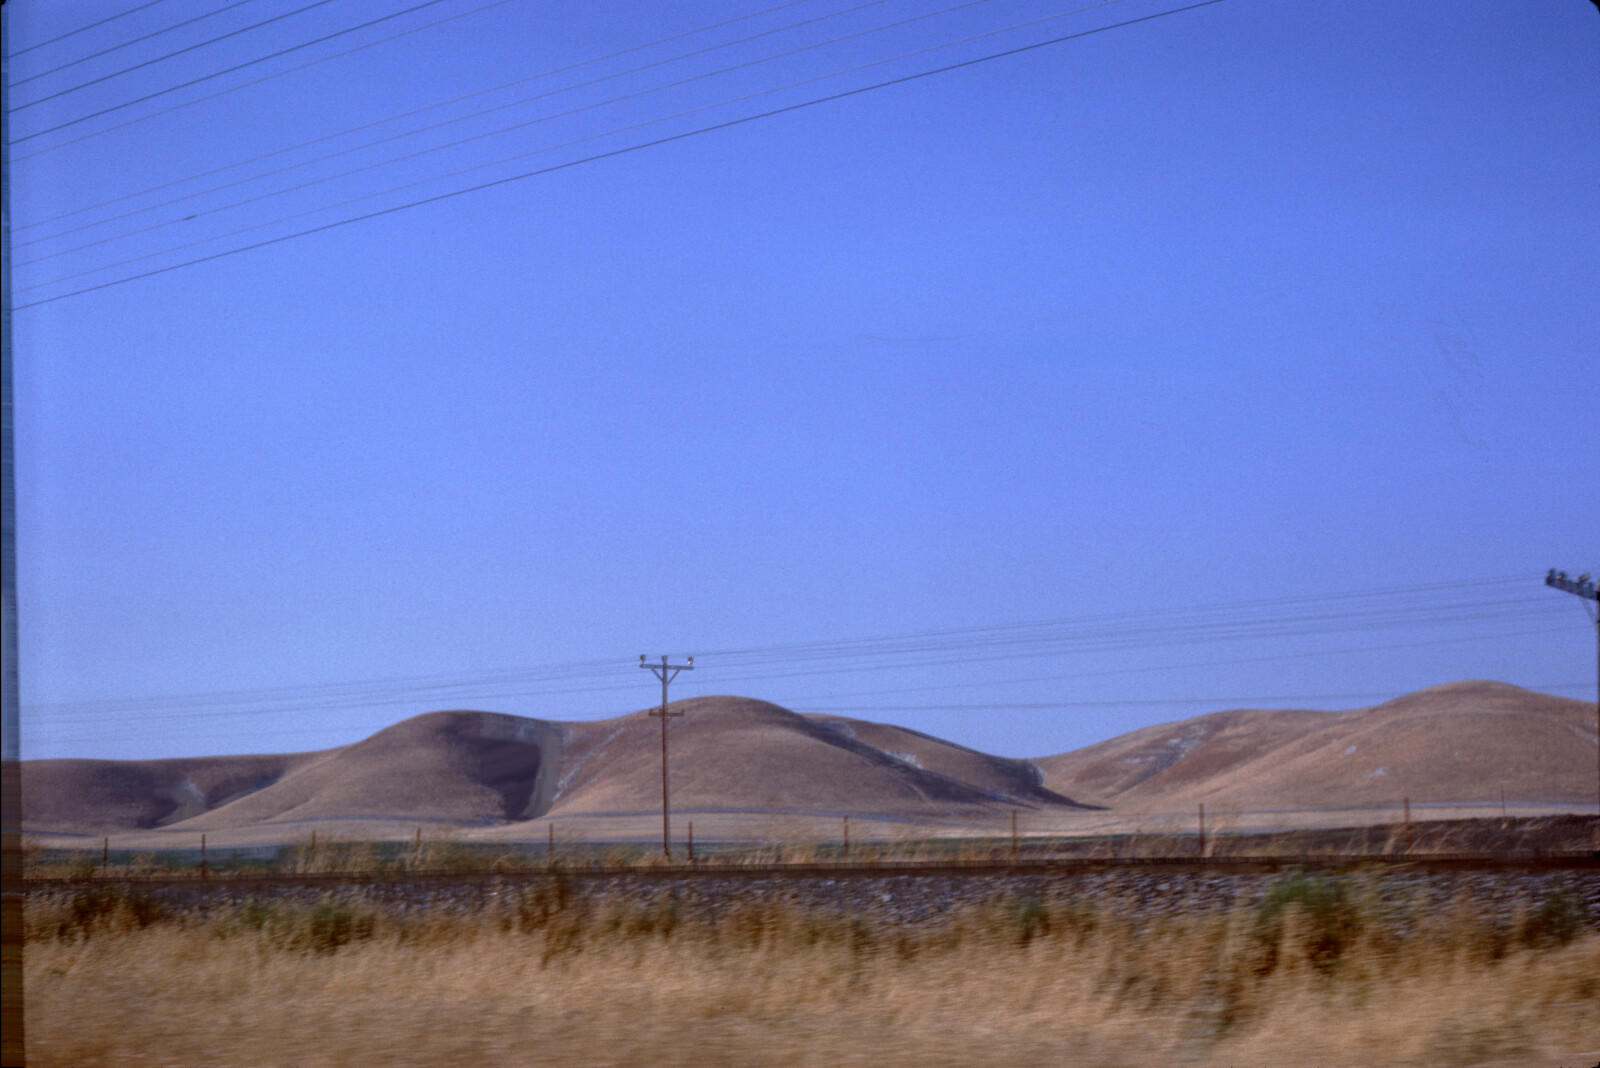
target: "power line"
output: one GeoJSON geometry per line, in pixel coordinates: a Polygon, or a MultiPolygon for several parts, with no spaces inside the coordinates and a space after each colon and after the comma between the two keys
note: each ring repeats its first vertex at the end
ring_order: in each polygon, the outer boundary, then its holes
{"type": "MultiPolygon", "coordinates": [[[[1071,625],[1097,625],[1158,618],[1168,620],[1287,606],[1336,604],[1386,599],[1398,605],[1415,606],[1418,599],[1428,594],[1452,594],[1462,591],[1521,586],[1527,580],[1519,575],[1473,581],[1394,586],[1306,597],[1288,596],[1204,605],[1192,605],[1163,613],[1157,617],[1146,611],[1124,612],[1077,618],[990,625],[983,627],[914,632],[898,635],[836,641],[791,643],[783,646],[713,651],[707,655],[730,657],[748,653],[769,654],[776,650],[805,653],[818,650],[829,651],[843,647],[881,645],[888,642],[911,641],[922,642],[937,638],[984,634],[1009,634],[1031,630],[1051,629],[1071,625]]],[[[1442,608],[1452,612],[1459,606],[1453,600],[1442,608]]],[[[1538,601],[1529,596],[1524,602],[1531,606],[1538,601]]]]}
{"type": "MultiPolygon", "coordinates": [[[[115,711],[121,717],[174,718],[211,718],[269,714],[295,708],[363,707],[497,693],[518,695],[580,693],[627,689],[624,685],[551,689],[548,684],[615,679],[619,662],[613,658],[483,675],[418,676],[228,692],[223,691],[143,699],[30,705],[30,711],[58,723],[99,722],[101,716],[115,711]],[[274,704],[279,708],[226,710],[227,704],[274,704]]],[[[1226,660],[1211,659],[1201,664],[1168,664],[981,682],[990,686],[1042,681],[1059,681],[1156,671],[1380,651],[1558,632],[1546,629],[1342,649],[1335,649],[1226,660]]],[[[793,677],[798,673],[747,670],[793,663],[792,645],[746,650],[741,655],[711,654],[713,661],[727,666],[718,672],[719,681],[743,681],[793,677]]],[[[965,664],[997,658],[980,655],[996,626],[941,633],[946,640],[924,649],[955,654],[936,663],[965,664]],[[975,635],[968,647],[954,645],[948,638],[961,633],[975,635]]],[[[804,649],[835,649],[835,661],[904,654],[908,645],[904,637],[804,644],[804,649]],[[872,641],[881,648],[865,648],[872,641]]],[[[1084,619],[1054,624],[1075,628],[1078,637],[1070,648],[1059,647],[1070,638],[1054,637],[1056,655],[1098,651],[1084,641],[1084,619]]],[[[831,697],[872,696],[957,688],[978,683],[833,693],[831,697]]],[[[1463,615],[1452,605],[1439,605],[1431,625],[1461,621],[1463,615]]],[[[1352,626],[1325,627],[1315,633],[1339,633],[1353,629],[1365,631],[1370,627],[1360,616],[1345,617],[1352,626]]],[[[835,667],[797,674],[826,674],[864,670],[858,666],[835,667]]],[[[1216,639],[1206,634],[1190,634],[1181,644],[1205,643],[1216,639]]],[[[1138,648],[1155,648],[1173,643],[1145,641],[1138,648]]],[[[864,669],[889,671],[894,665],[878,663],[864,669]]],[[[1204,609],[1212,613],[1245,606],[1233,605],[1204,609]]],[[[1015,624],[1010,627],[1036,627],[1040,624],[1015,624]]]]}
{"type": "Polygon", "coordinates": [[[830,699],[939,691],[985,686],[992,687],[1047,682],[1076,681],[1094,678],[1274,662],[1288,660],[1394,651],[1522,637],[1545,636],[1563,632],[1562,628],[1546,627],[1484,635],[1477,634],[1460,637],[1349,648],[1326,649],[1240,658],[1208,659],[1202,662],[1172,663],[1022,677],[860,691],[834,692],[829,695],[830,699]]]}
{"type": "Polygon", "coordinates": [[[670,135],[416,200],[197,258],[13,306],[15,311],[37,306],[269,246],[480,191],[659,146],[887,88],[1105,32],[1217,4],[1224,0],[1199,0],[1188,5],[1046,40],[927,70],[670,135]]]}
{"type": "Polygon", "coordinates": [[[13,58],[98,27],[156,5],[166,0],[149,0],[137,6],[58,36],[13,52],[9,54],[8,58],[13,58]]]}
{"type": "MultiPolygon", "coordinates": [[[[1228,705],[1228,710],[1261,709],[1267,702],[1390,701],[1396,696],[1392,690],[1353,693],[1232,696],[1037,702],[998,702],[945,705],[914,704],[910,705],[839,706],[799,705],[789,710],[804,714],[834,714],[848,712],[943,712],[1020,711],[1045,711],[1083,708],[1156,707],[1182,705],[1228,705]]],[[[1588,683],[1578,684],[1540,684],[1523,688],[1547,693],[1557,689],[1588,688],[1588,683]]]]}
{"type": "MultiPolygon", "coordinates": [[[[1048,644],[1040,643],[1031,648],[992,652],[901,653],[898,659],[888,659],[888,653],[875,662],[860,662],[844,666],[809,667],[779,672],[765,671],[754,674],[719,674],[719,678],[736,681],[758,678],[767,680],[907,669],[975,662],[997,662],[1035,659],[1066,654],[1108,653],[1140,649],[1153,649],[1194,644],[1204,644],[1272,638],[1305,637],[1376,629],[1371,623],[1332,628],[1266,631],[1259,633],[1205,634],[1169,637],[1161,640],[1124,637],[1110,640],[1079,639],[1075,641],[1064,638],[1048,644]]],[[[1490,619],[1506,618],[1503,614],[1481,618],[1490,619]]],[[[1409,624],[1391,623],[1389,627],[1409,624]]],[[[1520,613],[1529,617],[1536,613],[1520,613]]]]}
{"type": "MultiPolygon", "coordinates": [[[[835,715],[852,713],[950,712],[967,714],[984,712],[1067,711],[1084,709],[1139,708],[1220,705],[1219,711],[1255,710],[1276,711],[1317,711],[1306,708],[1293,709],[1273,708],[1272,703],[1291,702],[1323,703],[1337,701],[1368,701],[1381,704],[1403,695],[1392,690],[1305,694],[1087,700],[1035,702],[993,702],[946,705],[915,704],[901,705],[823,705],[800,701],[784,707],[803,715],[835,715]]],[[[111,726],[136,729],[115,734],[98,728],[93,734],[51,734],[51,722],[32,725],[33,736],[55,745],[133,736],[141,725],[138,721],[119,720],[111,726]]],[[[325,732],[325,727],[289,727],[274,730],[251,728],[251,737],[313,734],[325,732]]],[[[1561,690],[1589,690],[1590,683],[1537,683],[1520,687],[1539,693],[1551,694],[1561,690]]],[[[627,712],[567,718],[566,722],[594,722],[632,713],[627,712]]],[[[607,690],[637,692],[637,686],[614,686],[607,690]]],[[[276,712],[263,712],[258,715],[272,715],[276,712]]]]}
{"type": "MultiPolygon", "coordinates": [[[[964,8],[990,2],[992,0],[968,0],[952,7],[902,20],[868,30],[737,64],[552,114],[528,120],[413,152],[392,157],[336,174],[322,177],[296,185],[281,188],[205,210],[180,219],[166,221],[18,262],[16,266],[25,266],[151,231],[340,179],[380,167],[455,147],[490,137],[647,95],[823,47],[856,37],[889,29],[964,8]]],[[[539,100],[597,85],[643,71],[762,38],[882,4],[889,0],[869,0],[866,3],[717,45],[711,46],[516,100],[386,137],[341,149],[247,178],[215,186],[117,216],[18,244],[13,247],[21,247],[61,237],[67,234],[176,204],[191,199],[326,161],[344,155],[463,122],[539,100]]],[[[1120,0],[1100,0],[1099,6],[1120,0]]],[[[173,250],[168,249],[150,255],[161,255],[173,250]]]]}
{"type": "Polygon", "coordinates": [[[39,73],[11,82],[9,88],[13,88],[70,68],[111,53],[176,30],[257,0],[233,0],[233,2],[178,23],[143,35],[39,73]]]}
{"type": "MultiPolygon", "coordinates": [[[[621,684],[553,688],[551,684],[614,680],[619,661],[608,659],[486,675],[424,676],[250,691],[216,692],[169,697],[30,706],[30,712],[60,725],[96,723],[112,712],[127,723],[269,715],[293,710],[389,706],[398,703],[437,702],[463,697],[556,695],[626,690],[621,684]],[[275,707],[228,710],[230,704],[270,705],[275,707]]],[[[747,650],[741,655],[709,654],[719,681],[763,681],[808,676],[892,670],[898,667],[967,664],[1017,658],[1009,653],[985,656],[993,626],[945,633],[941,643],[924,647],[920,652],[946,654],[932,660],[926,655],[908,665],[882,662],[907,652],[905,637],[807,644],[806,649],[834,649],[831,665],[804,671],[782,670],[795,661],[789,645],[747,650]],[[956,645],[949,639],[960,632],[976,635],[967,646],[956,645]],[[849,663],[876,658],[878,663],[849,663]],[[875,640],[880,648],[865,648],[875,640]]],[[[1170,670],[1369,652],[1552,633],[1548,628],[1420,642],[1393,643],[1354,649],[1328,649],[1236,659],[1056,674],[1028,679],[992,680],[982,684],[990,686],[1042,681],[1059,681],[1170,670]]],[[[1080,655],[1104,650],[1090,639],[1132,633],[1125,627],[1098,633],[1080,620],[1055,624],[1073,629],[1045,639],[1051,647],[1024,655],[1080,655]]],[[[1140,640],[1122,646],[1149,650],[1175,644],[1200,644],[1260,635],[1193,633],[1173,640],[1140,640]]],[[[834,693],[830,697],[874,696],[956,688],[967,684],[834,693]]],[[[1364,617],[1351,615],[1342,626],[1321,628],[1310,633],[1329,634],[1371,629],[1364,617]]],[[[1440,605],[1431,625],[1462,622],[1463,614],[1450,605],[1440,605]]],[[[1218,606],[1212,613],[1241,606],[1218,606]]]]}
{"type": "MultiPolygon", "coordinates": [[[[569,64],[446,100],[351,127],[217,168],[177,179],[44,219],[14,227],[12,234],[130,199],[255,163],[280,155],[401,119],[410,117],[521,84],[567,72],[673,41],[765,15],[783,9],[812,1],[810,0],[785,0],[785,2],[765,9],[678,33],[596,57],[569,64]]],[[[84,227],[63,231],[51,237],[58,237],[84,227]]],[[[29,244],[50,238],[38,238],[21,244],[29,244]]],[[[100,222],[112,221],[125,215],[100,222]]],[[[886,0],[873,0],[873,2],[886,2],[886,0]]]]}
{"type": "Polygon", "coordinates": [[[24,161],[131,126],[247,88],[382,44],[508,3],[513,0],[493,0],[482,6],[452,15],[289,67],[279,71],[174,105],[39,149],[27,154],[10,158],[13,164],[24,161]]]}
{"type": "MultiPolygon", "coordinates": [[[[446,0],[421,0],[423,1],[393,13],[296,45],[145,95],[15,139],[12,144],[18,144],[108,114],[277,58],[444,2],[446,0]]],[[[317,0],[311,7],[321,6],[334,0],[317,0]]]]}
{"type": "Polygon", "coordinates": [[[11,108],[15,113],[60,97],[199,49],[325,5],[336,0],[314,0],[314,2],[298,9],[278,15],[249,26],[231,31],[206,41],[187,46],[109,74],[103,75],[11,108]]]}
{"type": "MultiPolygon", "coordinates": [[[[380,700],[406,696],[434,699],[489,689],[528,693],[534,685],[613,678],[618,667],[615,659],[591,661],[488,674],[406,677],[240,691],[218,691],[152,698],[32,706],[36,711],[95,716],[107,710],[168,712],[185,705],[215,710],[216,706],[242,702],[296,704],[380,700]]],[[[1159,670],[1377,651],[1530,634],[1554,633],[1549,629],[1497,635],[1474,635],[1434,642],[1392,644],[1355,649],[1327,650],[1186,665],[1162,665],[1156,669],[1135,668],[1053,675],[1023,681],[1055,681],[1159,670]]],[[[775,646],[734,655],[714,653],[700,656],[719,665],[718,678],[736,681],[793,677],[793,672],[760,671],[794,664],[795,658],[786,646],[775,646]]],[[[846,661],[902,655],[908,647],[904,638],[878,639],[879,649],[861,648],[868,640],[834,643],[836,651],[808,657],[809,661],[846,661]]],[[[1046,637],[1051,655],[1103,651],[1088,642],[1098,632],[1078,621],[1061,624],[1075,629],[1046,637]]],[[[943,663],[967,664],[991,658],[981,655],[989,639],[980,637],[964,644],[927,645],[919,651],[951,654],[943,663]]],[[[1364,620],[1356,619],[1353,626],[1325,627],[1313,633],[1328,634],[1370,629],[1364,620]]],[[[1461,621],[1461,614],[1446,605],[1432,625],[1461,621]]],[[[1217,639],[1203,633],[1189,635],[1178,644],[1203,644],[1217,639]]],[[[888,691],[867,691],[837,696],[863,696],[927,689],[899,687],[888,691]]],[[[811,673],[823,674],[860,670],[854,666],[834,667],[811,673]]],[[[1174,642],[1139,641],[1136,648],[1157,648],[1174,642]]],[[[546,693],[588,692],[587,690],[541,690],[546,693]]],[[[889,670],[881,663],[869,665],[872,670],[889,670]]],[[[990,628],[977,628],[972,633],[985,634],[990,628]]],[[[1127,634],[1127,629],[1098,634],[1127,634]]]]}
{"type": "MultiPolygon", "coordinates": [[[[172,226],[496,136],[704,80],[990,2],[986,0],[966,0],[960,4],[695,75],[494,129],[238,200],[201,211],[17,262],[15,266],[28,266],[79,251],[172,226]]],[[[243,228],[23,287],[34,289],[159,256],[433,182],[628,131],[901,60],[1081,13],[1121,0],[1098,0],[1085,6],[863,64],[633,124],[458,169],[243,228]]],[[[835,16],[829,15],[649,64],[525,98],[327,154],[260,175],[215,187],[126,214],[124,218],[372,147],[593,85],[835,16]]],[[[836,14],[848,13],[887,1],[873,0],[836,14]]],[[[40,238],[23,244],[32,244],[52,238],[40,238]]]]}

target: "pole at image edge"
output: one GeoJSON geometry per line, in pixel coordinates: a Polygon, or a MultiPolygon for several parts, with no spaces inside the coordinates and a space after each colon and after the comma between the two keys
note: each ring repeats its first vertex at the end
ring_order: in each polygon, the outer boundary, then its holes
{"type": "Polygon", "coordinates": [[[10,63],[0,48],[0,1064],[23,1065],[26,1058],[23,974],[23,878],[18,653],[17,625],[14,402],[13,359],[10,143],[10,63]]]}
{"type": "Polygon", "coordinates": [[[1596,847],[1600,852],[1600,593],[1589,573],[1583,573],[1573,580],[1564,572],[1551,568],[1545,579],[1546,585],[1575,595],[1588,601],[1596,602],[1595,608],[1584,606],[1596,628],[1596,667],[1597,671],[1596,716],[1597,737],[1596,768],[1596,798],[1597,802],[1596,847]]]}

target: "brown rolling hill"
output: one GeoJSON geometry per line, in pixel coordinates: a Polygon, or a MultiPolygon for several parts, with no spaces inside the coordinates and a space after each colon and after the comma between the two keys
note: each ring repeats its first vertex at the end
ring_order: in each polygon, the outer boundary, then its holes
{"type": "MultiPolygon", "coordinates": [[[[1419,804],[1492,801],[1503,786],[1510,801],[1521,804],[1588,805],[1595,795],[1595,706],[1490,682],[1463,682],[1420,691],[1371,708],[1342,712],[1236,710],[1150,727],[1075,751],[1030,761],[992,756],[898,726],[834,716],[801,715],[760,700],[708,696],[674,703],[670,751],[673,810],[715,828],[740,817],[788,814],[993,829],[1018,809],[1038,828],[1125,812],[1180,811],[1198,801],[1246,809],[1356,809],[1409,797],[1419,804]]],[[[351,745],[310,753],[137,761],[39,760],[22,764],[24,830],[40,836],[116,835],[137,832],[235,832],[234,837],[291,839],[320,824],[387,826],[437,824],[479,828],[498,836],[542,836],[544,822],[566,820],[596,828],[606,821],[637,834],[661,802],[660,723],[643,711],[600,721],[558,722],[486,712],[450,711],[415,716],[351,745]]]]}
{"type": "MultiPolygon", "coordinates": [[[[946,817],[1013,807],[1082,806],[1043,787],[1041,773],[1028,761],[994,757],[904,729],[834,717],[807,717],[763,701],[737,697],[705,697],[674,703],[670,710],[686,713],[672,722],[670,760],[673,806],[685,812],[728,810],[946,817]]],[[[586,812],[659,810],[661,785],[660,722],[642,712],[610,720],[568,725],[565,758],[552,815],[586,812]]]]}
{"type": "MultiPolygon", "coordinates": [[[[46,760],[23,762],[24,829],[42,835],[98,835],[159,828],[192,832],[277,827],[289,835],[318,823],[443,822],[457,825],[504,826],[540,818],[607,816],[660,811],[660,723],[644,712],[598,721],[564,723],[485,712],[453,711],[415,716],[347,747],[283,756],[239,756],[146,761],[46,760]]],[[[674,703],[671,744],[673,807],[679,812],[812,813],[898,820],[992,821],[1011,808],[1083,808],[1043,787],[1041,773],[1029,762],[989,756],[910,731],[857,721],[805,717],[766,702],[738,697],[706,697],[674,703]],[[887,751],[861,735],[894,745],[887,751]]]]}
{"type": "Polygon", "coordinates": [[[1085,748],[1036,760],[1048,787],[1106,807],[1179,810],[1200,801],[1243,807],[1356,807],[1391,804],[1404,796],[1421,805],[1497,801],[1502,787],[1509,802],[1525,804],[1592,804],[1596,787],[1596,727],[1594,703],[1555,697],[1492,681],[1468,681],[1432,687],[1372,707],[1340,712],[1232,710],[1145,728],[1085,748]]]}

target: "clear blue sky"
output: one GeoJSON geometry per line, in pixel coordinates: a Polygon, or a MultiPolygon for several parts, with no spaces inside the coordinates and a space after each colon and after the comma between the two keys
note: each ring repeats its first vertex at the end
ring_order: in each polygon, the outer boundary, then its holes
{"type": "Polygon", "coordinates": [[[470,0],[338,0],[129,72],[124,69],[304,6],[303,0],[256,0],[19,85],[17,81],[218,9],[221,0],[168,0],[50,43],[135,2],[11,0],[3,9],[10,62],[16,302],[15,320],[23,755],[137,757],[326,747],[440,706],[578,719],[635,710],[658,695],[637,654],[698,654],[672,694],[743,693],[800,709],[847,708],[1011,756],[1056,753],[1142,725],[1240,704],[1351,707],[1456,678],[1488,677],[1593,699],[1595,640],[1576,599],[1541,586],[1545,569],[1600,570],[1600,14],[1588,0],[1230,0],[139,278],[131,276],[431,196],[1175,7],[1141,0],[1096,4],[993,0],[871,32],[954,4],[807,0],[760,13],[760,0],[602,5],[470,0]],[[791,661],[774,646],[960,630],[844,659],[833,646],[791,661]],[[172,92],[170,87],[400,11],[401,16],[172,92]],[[410,29],[417,31],[187,106],[174,106],[410,29]],[[1056,621],[999,647],[973,628],[1056,621]],[[1312,598],[1437,584],[1464,585],[1326,603],[1312,598]],[[429,106],[597,58],[587,65],[438,107],[429,106]]]}

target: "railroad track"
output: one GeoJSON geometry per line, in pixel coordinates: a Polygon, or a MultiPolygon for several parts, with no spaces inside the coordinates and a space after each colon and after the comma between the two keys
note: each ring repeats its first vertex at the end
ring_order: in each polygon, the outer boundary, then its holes
{"type": "Polygon", "coordinates": [[[545,864],[512,868],[322,873],[264,873],[122,874],[77,878],[30,878],[23,881],[27,892],[78,889],[98,885],[255,890],[272,887],[519,882],[558,876],[576,882],[623,879],[641,881],[717,878],[875,879],[888,876],[995,877],[1026,875],[1066,876],[1113,871],[1156,873],[1264,874],[1301,868],[1320,871],[1513,872],[1600,871],[1600,851],[1552,851],[1534,854],[1498,853],[1463,853],[1412,855],[1304,855],[1215,857],[1028,858],[997,860],[952,860],[761,864],[722,864],[713,860],[679,864],[623,865],[545,864]]]}

